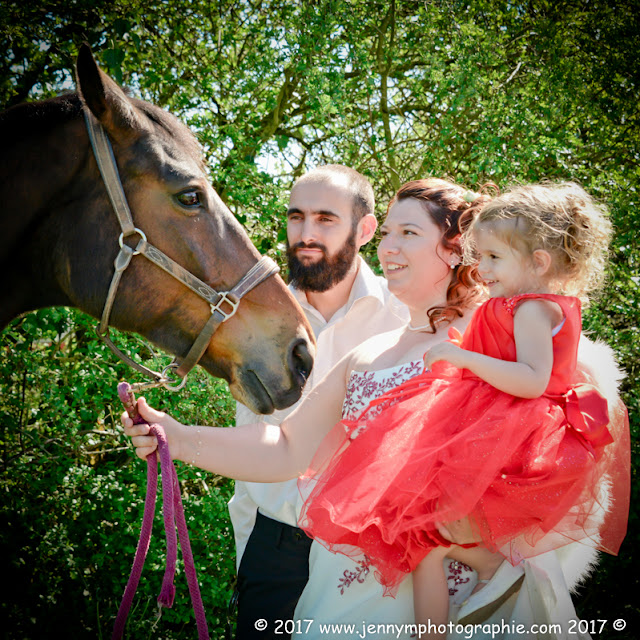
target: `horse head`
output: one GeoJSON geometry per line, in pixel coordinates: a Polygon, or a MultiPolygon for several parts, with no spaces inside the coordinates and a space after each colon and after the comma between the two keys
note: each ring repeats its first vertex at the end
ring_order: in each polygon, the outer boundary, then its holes
{"type": "MultiPolygon", "coordinates": [[[[51,100],[40,111],[58,114],[35,127],[40,135],[29,134],[22,140],[28,160],[13,164],[31,168],[32,191],[45,189],[47,197],[35,197],[25,185],[23,197],[14,195],[16,216],[24,215],[25,223],[15,220],[15,242],[20,242],[23,250],[7,252],[22,288],[13,291],[21,306],[13,309],[13,314],[52,304],[73,305],[100,318],[114,270],[120,229],[92,151],[82,111],[88,109],[107,134],[135,227],[143,231],[150,244],[215,290],[230,291],[261,258],[244,230],[215,192],[207,177],[201,149],[192,133],[176,117],[152,104],[130,97],[106,74],[99,69],[88,47],[81,47],[77,63],[77,93],[51,100]],[[32,268],[35,259],[40,268],[32,268]]],[[[198,363],[211,374],[226,379],[234,396],[258,414],[289,406],[298,399],[312,364],[313,335],[304,315],[279,275],[263,281],[242,299],[235,314],[216,330],[198,363]]],[[[143,257],[133,257],[119,284],[110,315],[110,323],[121,330],[138,333],[176,356],[184,357],[212,313],[208,303],[168,273],[143,257]]],[[[5,129],[19,120],[19,113],[4,119],[5,129]]],[[[34,122],[40,122],[32,106],[28,117],[34,122]]],[[[22,176],[16,179],[17,187],[30,181],[22,176]]]]}

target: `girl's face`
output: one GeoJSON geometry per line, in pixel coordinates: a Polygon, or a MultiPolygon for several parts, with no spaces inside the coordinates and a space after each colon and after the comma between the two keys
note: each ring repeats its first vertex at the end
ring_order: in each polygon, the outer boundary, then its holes
{"type": "Polygon", "coordinates": [[[490,297],[510,297],[524,293],[540,292],[541,284],[538,278],[532,261],[504,241],[488,227],[479,226],[474,229],[473,233],[479,258],[478,272],[488,289],[490,297]]]}
{"type": "Polygon", "coordinates": [[[446,292],[451,280],[450,261],[453,253],[441,245],[442,232],[432,220],[421,202],[410,197],[396,202],[390,207],[387,217],[380,229],[381,237],[378,247],[378,256],[391,292],[412,309],[425,311],[435,305],[443,304],[446,300],[446,292]]]}

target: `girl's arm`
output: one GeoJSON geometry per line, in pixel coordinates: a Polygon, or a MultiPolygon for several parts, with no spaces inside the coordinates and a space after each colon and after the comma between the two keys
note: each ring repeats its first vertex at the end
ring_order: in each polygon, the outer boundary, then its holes
{"type": "Polygon", "coordinates": [[[562,315],[557,305],[543,300],[526,300],[518,306],[514,315],[514,333],[517,362],[506,361],[462,349],[451,343],[447,342],[436,345],[425,354],[425,366],[430,367],[434,362],[445,360],[457,367],[467,369],[496,388],[511,395],[526,398],[536,398],[543,394],[548,385],[553,364],[552,329],[560,322],[562,315]]]}
{"type": "MultiPolygon", "coordinates": [[[[351,359],[348,355],[339,362],[280,426],[258,423],[230,428],[221,428],[183,425],[168,415],[150,408],[142,397],[138,402],[139,413],[147,422],[160,424],[165,429],[172,457],[218,474],[240,480],[256,482],[278,482],[298,477],[306,470],[323,438],[340,419],[351,359]]],[[[134,425],[125,412],[121,418],[126,434],[131,436],[138,456],[144,459],[157,447],[156,437],[149,433],[149,425],[134,425]]]]}

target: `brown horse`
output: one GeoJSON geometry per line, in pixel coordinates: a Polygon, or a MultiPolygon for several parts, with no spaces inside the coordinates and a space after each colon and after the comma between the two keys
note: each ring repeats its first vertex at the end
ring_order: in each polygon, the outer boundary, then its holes
{"type": "MultiPolygon", "coordinates": [[[[56,305],[73,306],[100,318],[114,271],[120,229],[92,151],[83,112],[88,109],[108,136],[135,226],[143,231],[151,244],[216,291],[231,290],[260,258],[243,229],[208,183],[200,147],[191,132],[173,116],[154,105],[128,97],[123,90],[98,68],[88,47],[82,46],[77,61],[77,92],[44,101],[18,105],[0,115],[0,164],[2,208],[0,310],[0,329],[25,311],[56,305]]],[[[198,363],[212,375],[227,379],[234,396],[255,411],[266,414],[296,402],[312,365],[313,335],[302,312],[279,276],[268,278],[243,297],[235,315],[217,329],[198,363]]],[[[186,354],[212,313],[207,302],[143,256],[133,257],[121,280],[110,316],[112,326],[138,333],[180,358],[186,354]]]]}

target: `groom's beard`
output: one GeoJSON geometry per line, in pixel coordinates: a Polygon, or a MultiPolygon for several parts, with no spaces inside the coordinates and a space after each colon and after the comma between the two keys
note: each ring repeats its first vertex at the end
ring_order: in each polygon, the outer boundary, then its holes
{"type": "Polygon", "coordinates": [[[355,228],[335,255],[329,256],[325,246],[315,242],[308,243],[300,242],[291,247],[287,244],[287,253],[289,273],[289,281],[298,289],[302,291],[323,292],[328,290],[343,280],[350,270],[354,261],[357,251],[355,240],[356,236],[356,229],[355,228]],[[297,258],[296,251],[300,248],[316,248],[321,250],[323,254],[319,261],[308,264],[304,264],[297,258]]]}

